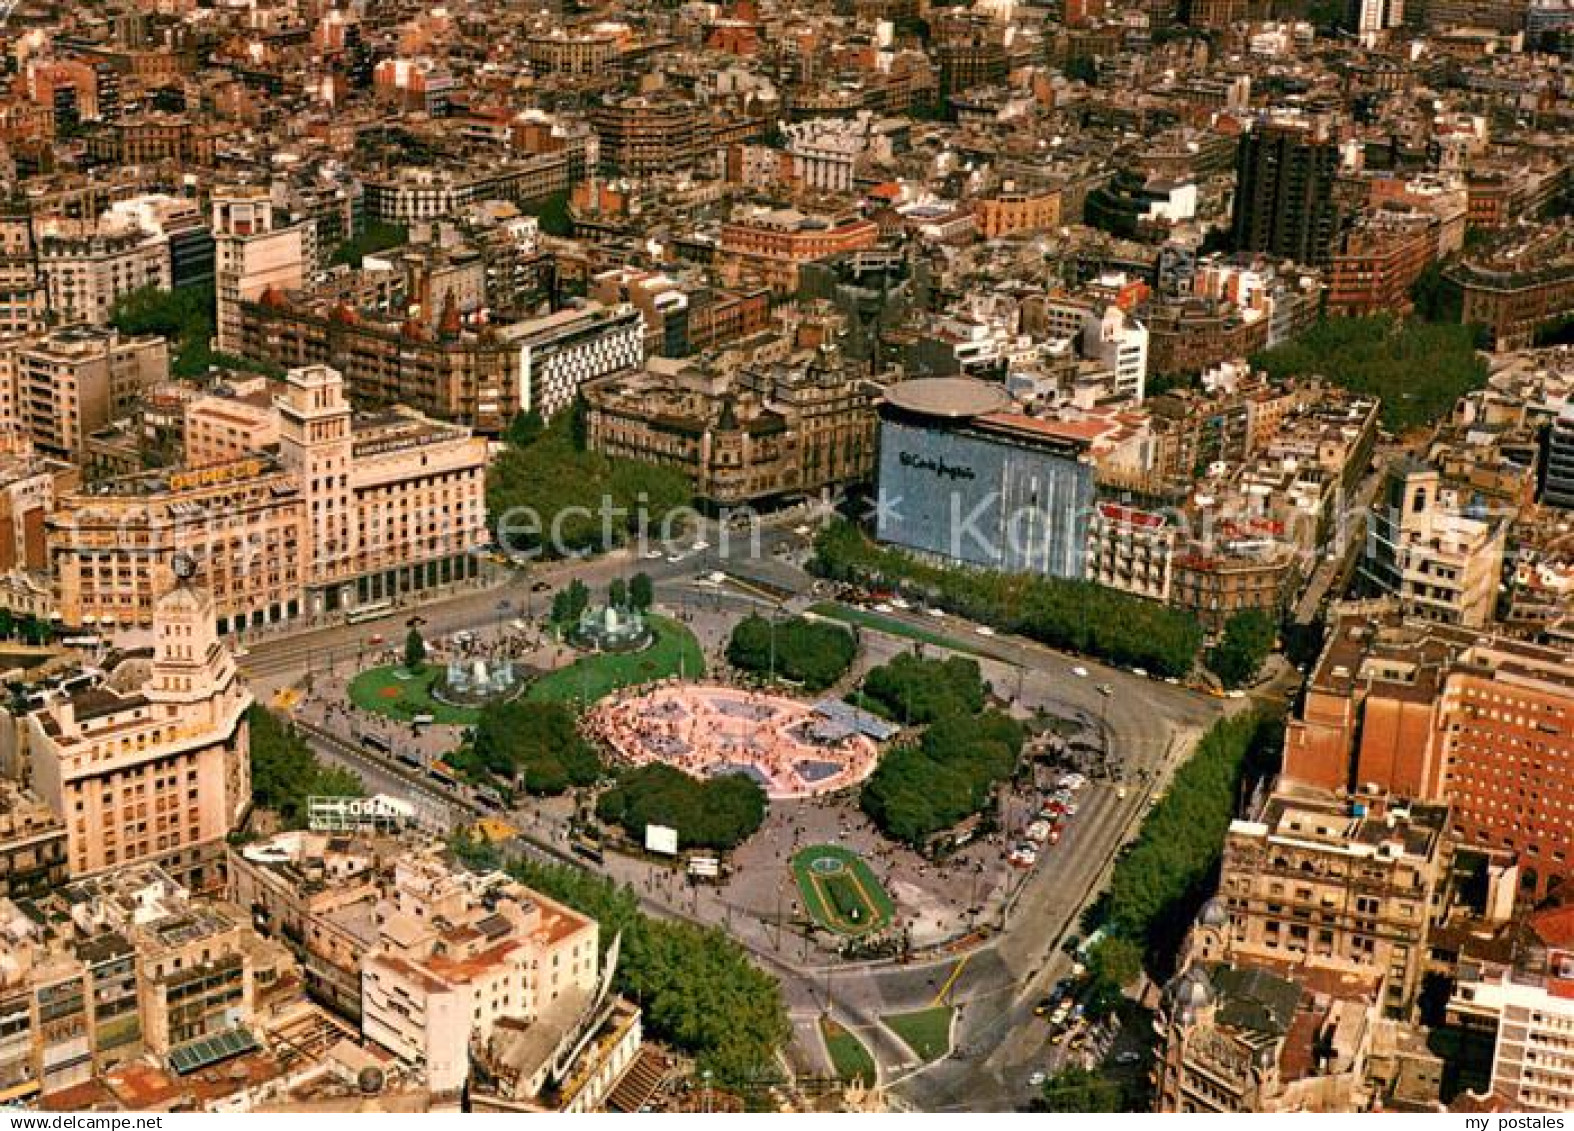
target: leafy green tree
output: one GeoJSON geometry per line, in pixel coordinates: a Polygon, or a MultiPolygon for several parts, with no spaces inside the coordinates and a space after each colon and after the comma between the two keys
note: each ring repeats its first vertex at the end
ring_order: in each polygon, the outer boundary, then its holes
{"type": "Polygon", "coordinates": [[[1090,975],[1095,982],[1103,982],[1119,991],[1135,982],[1142,972],[1143,948],[1130,940],[1117,935],[1106,935],[1088,953],[1086,962],[1090,975]]]}
{"type": "Polygon", "coordinates": [[[639,1002],[649,1035],[696,1059],[699,1070],[712,1072],[718,1085],[752,1089],[778,1078],[777,1055],[792,1033],[780,987],[775,979],[752,964],[745,949],[719,928],[648,917],[641,912],[635,892],[582,869],[516,858],[507,869],[524,884],[597,920],[603,949],[617,936],[622,936],[622,958],[613,983],[618,992],[639,1002]]]}
{"type": "Polygon", "coordinates": [[[1273,648],[1277,632],[1273,619],[1260,609],[1250,609],[1232,615],[1226,623],[1219,644],[1209,652],[1208,664],[1226,687],[1235,688],[1249,683],[1254,679],[1273,648]]]}
{"type": "Polygon", "coordinates": [[[1122,1090],[1118,1082],[1112,1078],[1094,1072],[1079,1064],[1072,1064],[1054,1075],[1043,1086],[1041,1095],[1034,1098],[1033,1108],[1038,1111],[1072,1113],[1113,1113],[1124,1111],[1122,1090]]]}
{"type": "Polygon", "coordinates": [[[817,540],[812,568],[831,579],[879,585],[899,585],[924,595],[929,602],[965,618],[1028,637],[1055,648],[1089,654],[1122,666],[1140,666],[1161,675],[1182,676],[1190,671],[1201,645],[1202,630],[1189,613],[1087,582],[1059,580],[1026,573],[1006,573],[924,563],[899,550],[875,545],[851,522],[835,522],[823,528],[817,540]]]}
{"type": "Polygon", "coordinates": [[[626,582],[621,578],[614,578],[608,585],[608,603],[611,607],[620,609],[628,607],[628,590],[626,582]]]}
{"type": "Polygon", "coordinates": [[[9,608],[0,608],[0,638],[9,639],[15,631],[16,625],[14,614],[9,608]]]}
{"type": "Polygon", "coordinates": [[[361,234],[339,244],[330,259],[330,264],[358,266],[364,257],[408,244],[408,230],[405,226],[383,221],[374,220],[367,223],[361,234]]]}
{"type": "Polygon", "coordinates": [[[985,687],[976,661],[960,658],[930,661],[905,653],[865,676],[864,693],[897,717],[929,725],[916,745],[900,746],[887,753],[861,790],[860,806],[886,835],[916,845],[989,806],[996,786],[1015,772],[1025,740],[1021,724],[999,711],[984,711],[985,687]]]}
{"type": "Polygon", "coordinates": [[[406,671],[415,674],[419,674],[425,670],[425,666],[427,654],[427,646],[418,628],[412,626],[406,636],[404,646],[403,665],[406,671]]]}
{"type": "Polygon", "coordinates": [[[641,572],[634,575],[630,582],[629,591],[629,600],[634,609],[641,612],[649,611],[654,603],[654,586],[652,580],[648,574],[641,572]]]}
{"type": "Polygon", "coordinates": [[[659,529],[670,514],[684,514],[694,495],[689,480],[677,470],[585,451],[575,435],[573,410],[557,413],[539,436],[525,446],[507,445],[492,462],[487,472],[487,501],[492,529],[499,542],[514,550],[552,557],[605,550],[624,542],[637,530],[659,529]]]}
{"type": "Polygon", "coordinates": [[[766,805],[765,793],[756,780],[744,774],[724,774],[708,779],[696,779],[666,764],[654,763],[628,771],[597,799],[597,815],[603,820],[621,827],[632,838],[642,843],[646,826],[652,823],[677,829],[680,846],[730,850],[753,834],[764,820],[766,805]]]}
{"type": "Polygon", "coordinates": [[[447,761],[457,769],[475,776],[485,776],[519,784],[532,795],[558,795],[572,787],[588,785],[599,779],[603,766],[595,748],[580,735],[573,712],[561,703],[514,700],[486,706],[478,719],[469,743],[448,756],[447,761]]]}
{"type": "Polygon", "coordinates": [[[1461,395],[1483,386],[1488,372],[1485,360],[1477,354],[1477,327],[1398,320],[1388,314],[1362,318],[1328,318],[1298,337],[1252,357],[1251,363],[1274,379],[1319,376],[1353,392],[1381,398],[1384,425],[1395,432],[1435,423],[1449,413],[1461,395]]]}
{"type": "Polygon", "coordinates": [[[761,675],[774,674],[800,684],[812,691],[822,690],[836,682],[850,667],[857,654],[857,642],[852,632],[842,625],[798,617],[782,620],[774,620],[752,613],[733,628],[727,647],[727,661],[740,670],[761,675]]]}
{"type": "Polygon", "coordinates": [[[516,414],[505,431],[503,439],[508,444],[517,448],[527,448],[541,437],[545,430],[545,424],[539,412],[533,410],[523,411],[516,414]]]}
{"type": "Polygon", "coordinates": [[[307,799],[312,796],[359,796],[363,792],[359,779],[349,771],[321,763],[291,725],[261,705],[254,704],[247,713],[253,798],[259,806],[276,812],[287,828],[303,827],[307,814],[307,799]]]}
{"type": "Polygon", "coordinates": [[[1250,711],[1220,720],[1200,740],[1194,753],[1176,774],[1167,792],[1148,814],[1134,843],[1113,869],[1105,910],[1105,930],[1144,945],[1149,954],[1169,955],[1205,897],[1216,873],[1224,836],[1235,813],[1243,776],[1265,746],[1282,734],[1271,719],[1250,711]]]}

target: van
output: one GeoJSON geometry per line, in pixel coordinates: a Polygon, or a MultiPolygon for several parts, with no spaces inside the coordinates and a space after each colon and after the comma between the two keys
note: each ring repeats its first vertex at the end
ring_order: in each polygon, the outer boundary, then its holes
{"type": "Polygon", "coordinates": [[[420,713],[412,717],[411,721],[413,726],[428,726],[435,723],[435,719],[433,715],[429,713],[420,713]]]}

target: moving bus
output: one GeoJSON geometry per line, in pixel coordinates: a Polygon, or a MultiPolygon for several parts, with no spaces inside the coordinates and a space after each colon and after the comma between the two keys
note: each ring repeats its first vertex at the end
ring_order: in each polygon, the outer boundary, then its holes
{"type": "Polygon", "coordinates": [[[391,614],[393,610],[392,602],[387,600],[361,605],[347,613],[346,620],[348,624],[358,624],[382,618],[391,614]]]}
{"type": "Polygon", "coordinates": [[[604,864],[604,855],[599,843],[577,835],[571,842],[571,848],[573,853],[596,864],[604,864]]]}
{"type": "Polygon", "coordinates": [[[359,737],[362,746],[386,755],[392,753],[392,748],[390,742],[378,735],[371,733],[362,733],[359,737]]]}
{"type": "Polygon", "coordinates": [[[456,789],[459,784],[455,771],[443,761],[436,761],[428,768],[427,773],[433,780],[450,789],[456,789]]]}

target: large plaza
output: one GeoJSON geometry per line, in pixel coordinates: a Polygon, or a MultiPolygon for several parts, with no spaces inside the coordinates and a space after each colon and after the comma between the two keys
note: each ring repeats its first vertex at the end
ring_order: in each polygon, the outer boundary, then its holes
{"type": "Polygon", "coordinates": [[[717,685],[672,683],[603,701],[586,718],[587,729],[623,760],[636,766],[660,761],[699,778],[725,773],[744,773],[756,779],[772,801],[811,797],[837,792],[859,784],[872,773],[878,760],[878,745],[866,730],[876,730],[872,717],[865,723],[848,713],[782,697],[717,685]]]}

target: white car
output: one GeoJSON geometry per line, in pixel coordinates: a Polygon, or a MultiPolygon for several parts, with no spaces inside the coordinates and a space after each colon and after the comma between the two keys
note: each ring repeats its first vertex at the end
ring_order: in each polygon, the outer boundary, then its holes
{"type": "Polygon", "coordinates": [[[685,552],[674,552],[667,555],[666,559],[669,564],[678,564],[684,561],[690,555],[685,552]]]}
{"type": "Polygon", "coordinates": [[[873,606],[875,612],[882,613],[889,613],[893,611],[892,607],[889,603],[881,602],[873,606]]]}
{"type": "Polygon", "coordinates": [[[641,556],[646,560],[661,560],[664,556],[663,551],[658,548],[653,548],[645,551],[641,556]]]}
{"type": "Polygon", "coordinates": [[[931,617],[937,619],[944,618],[946,614],[942,609],[932,607],[927,610],[927,614],[931,617]]]}
{"type": "Polygon", "coordinates": [[[1024,834],[1029,840],[1040,843],[1048,840],[1051,832],[1051,824],[1046,821],[1038,820],[1030,824],[1026,829],[1024,834]]]}
{"type": "Polygon", "coordinates": [[[900,597],[893,597],[890,604],[897,609],[905,611],[911,607],[909,602],[900,597]]]}
{"type": "Polygon", "coordinates": [[[701,540],[695,542],[691,548],[691,552],[701,553],[710,549],[710,544],[706,541],[701,540]]]}
{"type": "Polygon", "coordinates": [[[806,537],[812,533],[812,528],[807,525],[799,525],[792,530],[794,534],[801,537],[806,537]]]}
{"type": "Polygon", "coordinates": [[[1048,1077],[1047,1073],[1041,1070],[1033,1072],[1028,1079],[1028,1086],[1034,1088],[1041,1088],[1047,1083],[1048,1077]]]}
{"type": "Polygon", "coordinates": [[[1085,787],[1087,783],[1085,775],[1078,773],[1068,773],[1060,778],[1056,785],[1058,789],[1076,791],[1085,787]]]}
{"type": "Polygon", "coordinates": [[[980,625],[975,630],[976,634],[983,637],[992,637],[996,635],[995,631],[992,627],[985,625],[980,625]]]}
{"type": "Polygon", "coordinates": [[[1128,795],[1128,788],[1124,785],[1120,785],[1117,789],[1117,799],[1122,801],[1126,799],[1128,795]]]}
{"type": "Polygon", "coordinates": [[[1072,674],[1080,678],[1087,678],[1089,674],[1089,670],[1080,665],[1071,667],[1072,674]]]}

